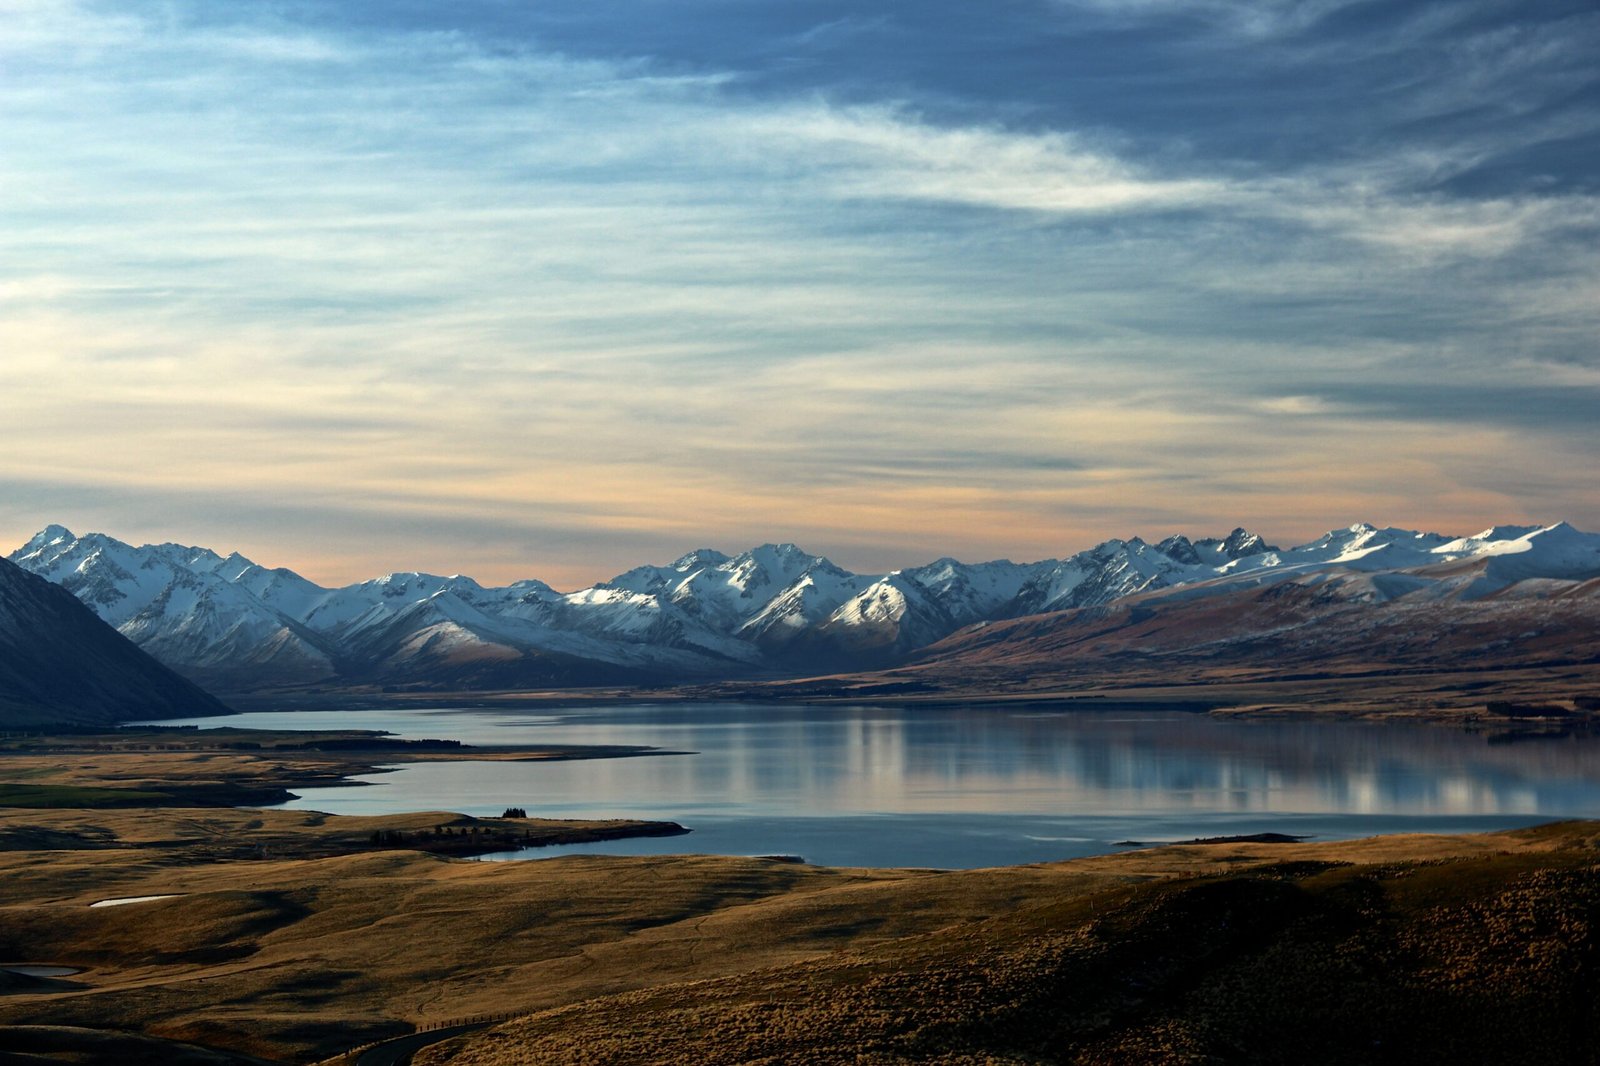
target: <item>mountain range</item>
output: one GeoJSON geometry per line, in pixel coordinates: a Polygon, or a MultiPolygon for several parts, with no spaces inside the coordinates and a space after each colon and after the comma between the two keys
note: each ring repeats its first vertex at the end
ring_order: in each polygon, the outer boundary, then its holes
{"type": "Polygon", "coordinates": [[[884,574],[855,574],[791,544],[767,544],[735,555],[700,548],[664,566],[640,566],[586,589],[563,593],[536,579],[490,588],[464,576],[399,573],[340,588],[324,588],[286,569],[267,569],[242,556],[172,543],[135,547],[98,532],[80,536],[50,525],[9,556],[12,563],[61,585],[152,656],[187,676],[222,692],[315,684],[517,689],[600,683],[651,683],[808,674],[874,668],[980,651],[991,660],[1004,640],[1038,639],[1040,625],[1089,625],[1154,609],[1149,606],[1270,597],[1355,612],[1383,605],[1487,617],[1492,605],[1600,598],[1600,537],[1560,523],[1547,526],[1498,526],[1466,538],[1358,524],[1284,550],[1241,528],[1220,539],[1111,540],[1064,559],[966,564],[950,558],[884,574]]]}

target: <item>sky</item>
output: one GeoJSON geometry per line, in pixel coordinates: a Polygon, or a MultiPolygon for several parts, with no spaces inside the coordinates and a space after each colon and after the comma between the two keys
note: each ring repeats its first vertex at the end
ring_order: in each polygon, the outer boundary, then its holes
{"type": "Polygon", "coordinates": [[[1360,520],[1463,535],[1502,521],[1600,523],[1600,18],[1592,0],[882,0],[230,0],[0,0],[0,544],[6,552],[49,522],[141,541],[199,543],[336,584],[411,569],[576,587],[696,548],[793,541],[863,572],[932,560],[1061,557],[1113,536],[1219,535],[1240,524],[1287,544],[1360,520]]]}

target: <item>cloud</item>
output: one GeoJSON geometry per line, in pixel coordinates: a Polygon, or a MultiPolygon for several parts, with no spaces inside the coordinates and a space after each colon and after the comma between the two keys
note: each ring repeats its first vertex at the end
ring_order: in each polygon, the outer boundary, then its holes
{"type": "Polygon", "coordinates": [[[1499,381],[1495,388],[1486,388],[1482,383],[1428,382],[1344,383],[1326,386],[1317,400],[1329,411],[1342,411],[1347,418],[1362,415],[1406,422],[1438,422],[1550,430],[1561,426],[1576,431],[1593,425],[1595,411],[1600,408],[1600,388],[1592,380],[1587,384],[1523,381],[1499,381]]]}
{"type": "Polygon", "coordinates": [[[1255,39],[1273,38],[1306,32],[1334,13],[1357,4],[1362,0],[1052,0],[1061,7],[1089,11],[1115,19],[1133,22],[1154,19],[1174,19],[1197,20],[1217,29],[1255,39]]]}
{"type": "Polygon", "coordinates": [[[825,176],[838,175],[834,188],[849,197],[919,200],[1068,215],[1170,209],[1215,201],[1227,193],[1224,183],[1202,178],[1163,179],[1148,174],[1109,153],[1091,149],[1070,133],[1024,134],[984,127],[938,128],[891,108],[836,108],[818,105],[799,112],[781,112],[743,126],[762,141],[781,147],[791,146],[797,155],[820,164],[825,176]]]}
{"type": "MultiPolygon", "coordinates": [[[[1017,108],[906,84],[865,101],[844,90],[751,91],[751,72],[625,54],[552,52],[533,38],[211,13],[179,2],[139,16],[111,7],[11,0],[17,31],[0,40],[0,225],[0,342],[10,373],[0,406],[0,476],[31,485],[8,521],[19,538],[104,491],[96,524],[203,509],[206,536],[244,546],[254,522],[330,556],[343,577],[446,558],[466,527],[491,530],[479,576],[600,576],[642,557],[669,558],[695,544],[794,539],[889,566],[936,555],[1051,555],[1141,523],[1214,525],[1268,519],[1280,530],[1343,523],[1381,503],[1478,525],[1562,502],[1545,481],[1507,491],[1553,453],[1600,460],[1582,433],[1597,322],[1594,197],[1569,184],[1510,180],[1490,195],[1452,185],[1522,141],[1478,127],[1460,149],[1397,147],[1387,135],[1286,162],[1266,150],[1227,157],[1212,126],[1173,139],[1162,122],[1063,121],[1049,84],[1017,108]],[[307,528],[322,507],[337,509],[326,550],[307,528]],[[407,542],[359,570],[353,561],[391,534],[407,542]],[[565,561],[527,565],[542,544],[565,561]],[[1530,386],[1561,367],[1561,389],[1530,386]]],[[[1185,72],[1104,76],[1135,104],[1185,72]]],[[[1523,59],[1503,69],[1524,113],[1539,114],[1523,59]]],[[[875,36],[844,25],[825,35],[843,50],[875,36]]],[[[1399,113],[1449,113],[1416,90],[1399,113]]],[[[1274,6],[1282,33],[1312,9],[1274,6]]],[[[1092,118],[1111,106],[1086,95],[1078,106],[1092,118]]]]}
{"type": "Polygon", "coordinates": [[[1284,211],[1285,217],[1314,228],[1326,230],[1409,258],[1428,259],[1453,256],[1486,257],[1502,256],[1530,246],[1543,245],[1564,234],[1577,235],[1594,231],[1600,224],[1600,196],[1544,196],[1464,201],[1406,193],[1400,190],[1375,190],[1351,186],[1304,191],[1287,199],[1284,211]]]}

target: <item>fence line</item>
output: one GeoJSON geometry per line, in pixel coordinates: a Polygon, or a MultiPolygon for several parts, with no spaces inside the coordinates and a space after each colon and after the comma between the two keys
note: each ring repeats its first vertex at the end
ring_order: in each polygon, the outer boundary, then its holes
{"type": "Polygon", "coordinates": [[[511,1011],[500,1013],[468,1016],[460,1018],[438,1021],[414,1027],[412,1032],[365,1043],[329,1058],[317,1061],[309,1066],[352,1066],[362,1055],[384,1044],[421,1034],[457,1027],[465,1027],[497,1024],[525,1015],[527,1011],[511,1011]]]}

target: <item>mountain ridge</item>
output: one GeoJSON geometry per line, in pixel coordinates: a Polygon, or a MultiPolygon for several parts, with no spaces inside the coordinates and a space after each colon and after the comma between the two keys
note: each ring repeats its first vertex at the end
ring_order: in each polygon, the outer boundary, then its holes
{"type": "Polygon", "coordinates": [[[48,526],[11,555],[11,561],[65,587],[131,639],[185,675],[230,690],[313,684],[557,686],[581,684],[655,684],[895,666],[971,628],[1152,598],[1164,604],[1293,582],[1325,586],[1337,577],[1340,599],[1373,605],[1394,600],[1472,603],[1519,589],[1532,596],[1567,593],[1600,576],[1600,538],[1560,522],[1545,526],[1498,526],[1464,537],[1356,523],[1286,550],[1239,526],[1224,537],[1110,540],[1062,559],[965,563],[949,557],[881,574],[855,574],[789,543],[768,543],[734,555],[698,548],[663,566],[641,565],[587,588],[564,593],[535,578],[489,588],[466,576],[400,572],[338,588],[324,588],[285,568],[265,568],[241,555],[173,543],[137,547],[96,532],[79,537],[62,525],[48,526]]]}

